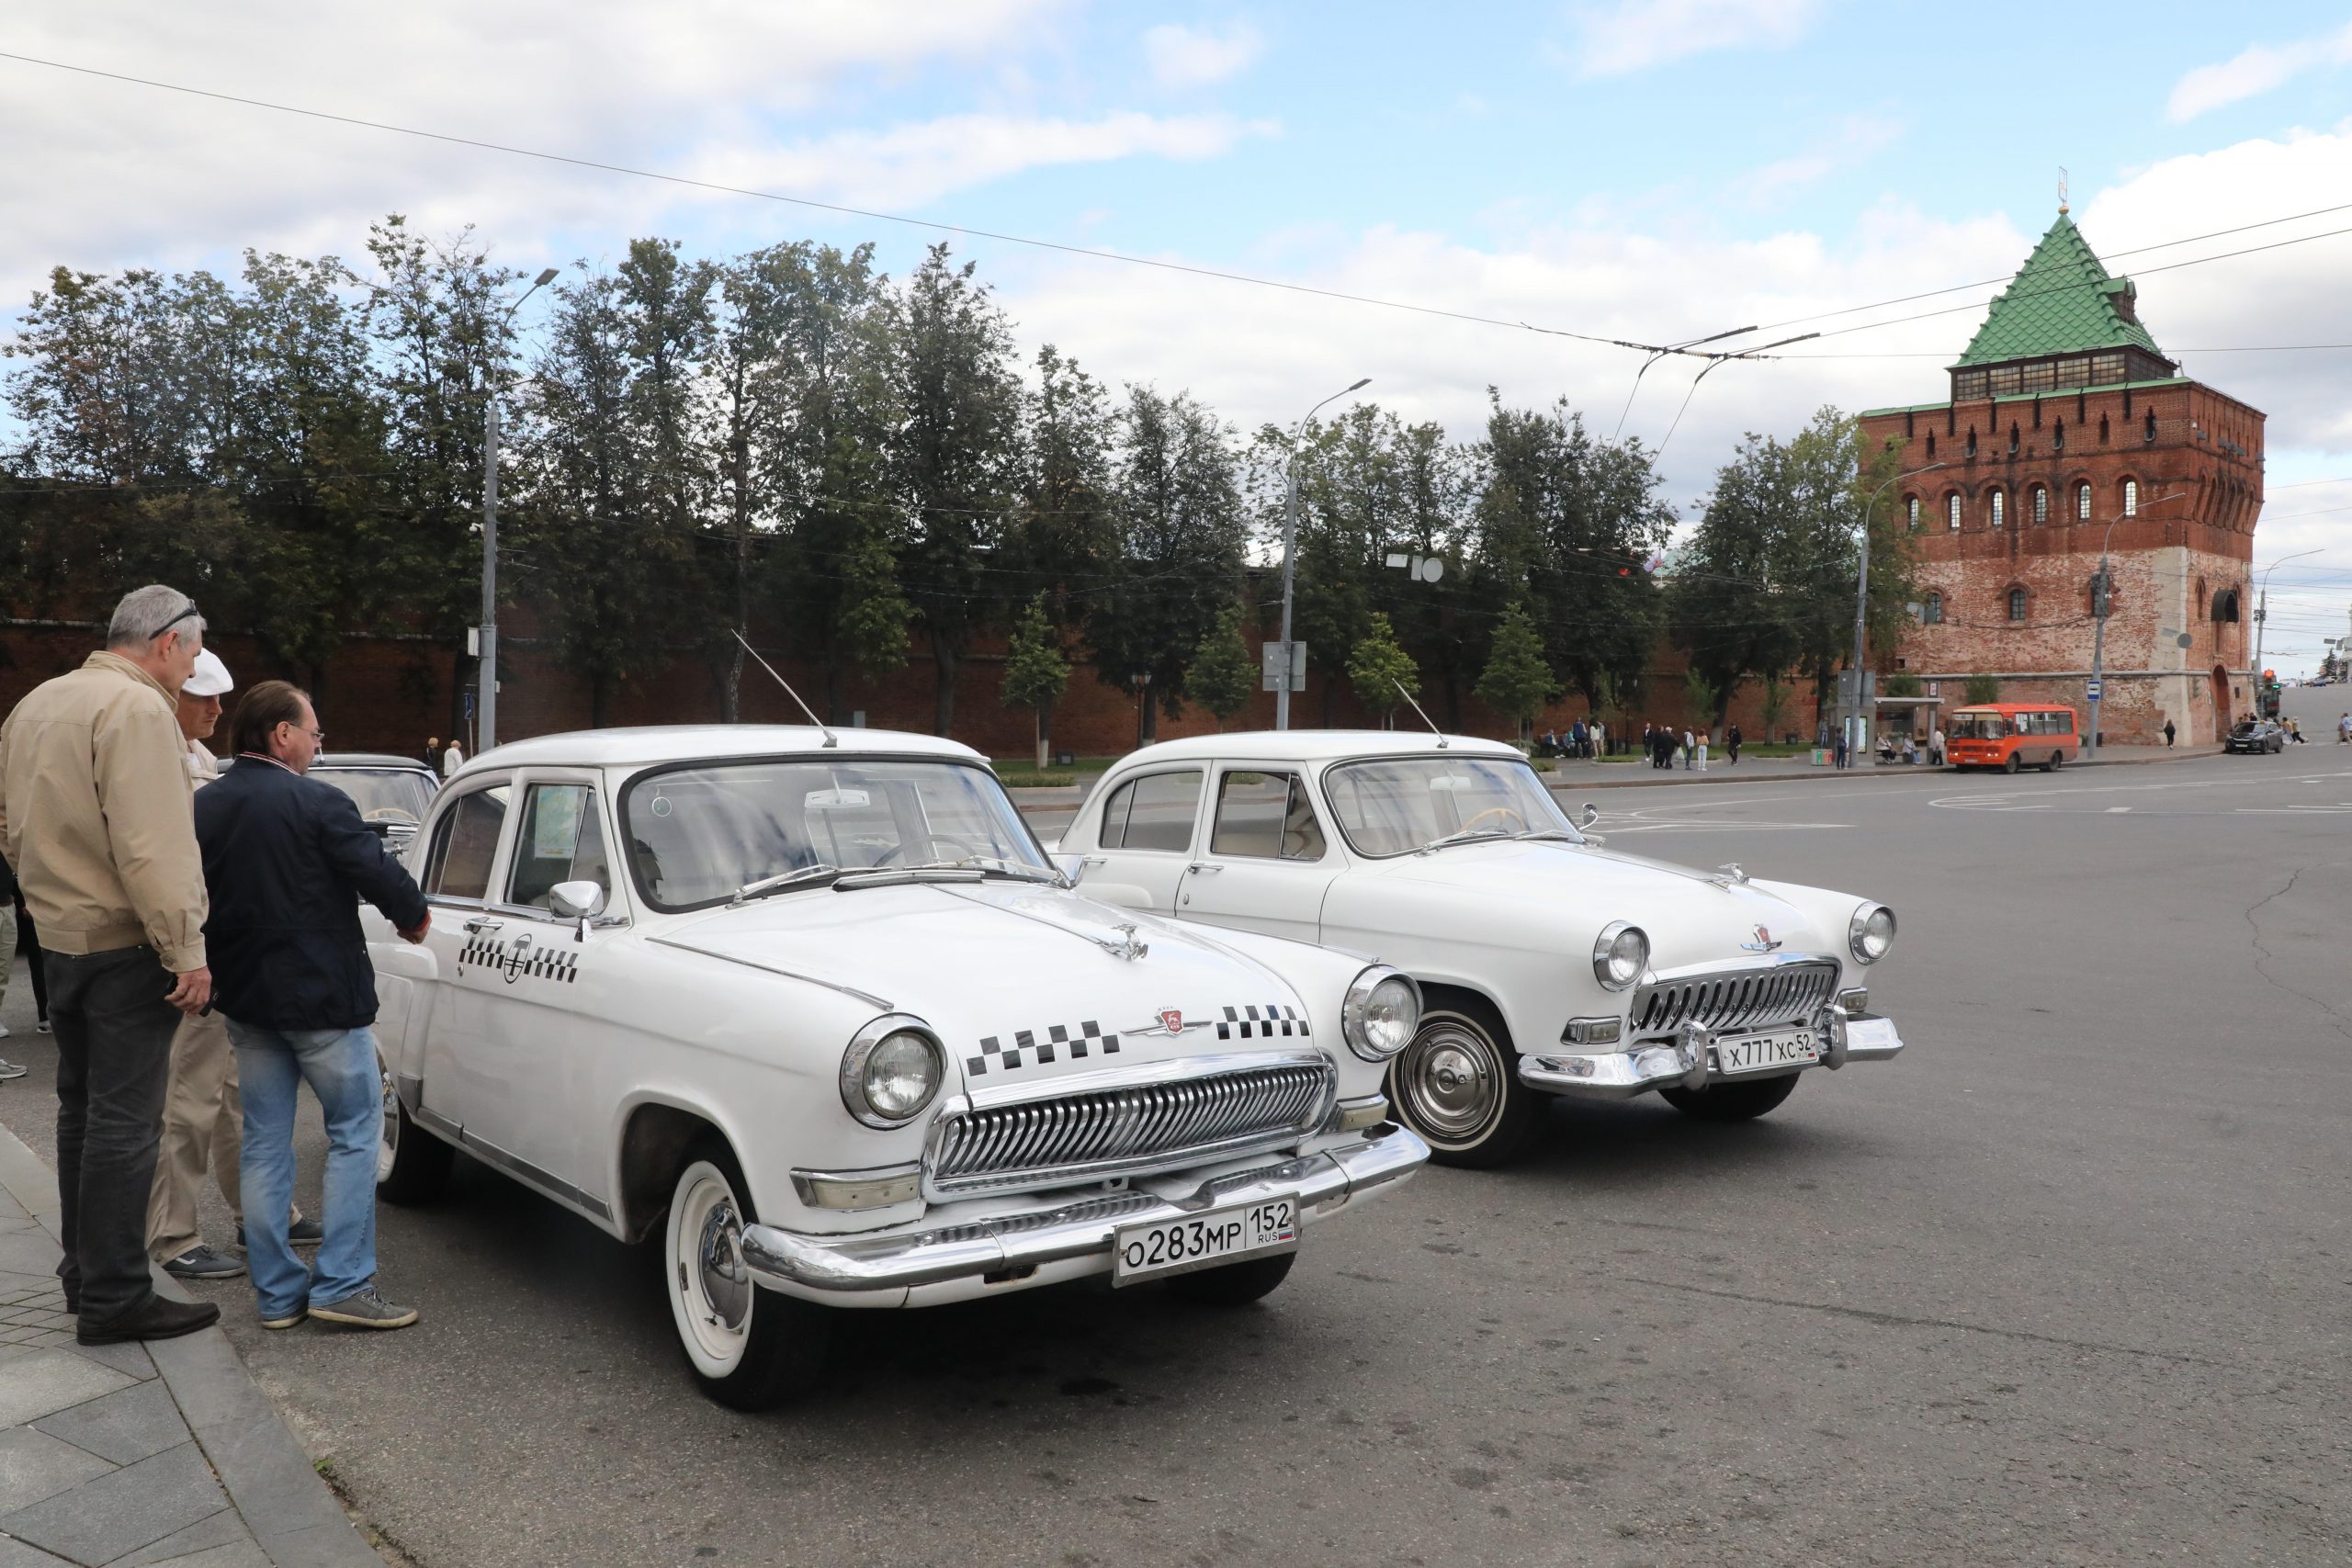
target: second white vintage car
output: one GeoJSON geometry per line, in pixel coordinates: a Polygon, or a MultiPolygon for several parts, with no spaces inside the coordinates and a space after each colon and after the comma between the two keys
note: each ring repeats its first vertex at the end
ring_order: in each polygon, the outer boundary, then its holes
{"type": "Polygon", "coordinates": [[[474,758],[435,799],[407,860],[432,906],[431,933],[412,946],[369,913],[386,1089],[380,1191],[396,1202],[430,1199],[460,1148],[624,1240],[660,1236],[658,1258],[686,1360],[717,1399],[745,1409],[775,1403],[816,1375],[834,1307],[921,1307],[1107,1273],[1115,1286],[1160,1279],[1211,1304],[1255,1301],[1283,1281],[1306,1228],[1410,1177],[1428,1156],[1420,1138],[1389,1121],[1381,1076],[1419,1026],[1418,988],[1393,968],[1304,944],[1132,916],[1070,891],[978,753],[943,739],[878,731],[736,726],[611,730],[530,739],[474,758]]]}
{"type": "Polygon", "coordinates": [[[1212,735],[1147,747],[1125,757],[1094,788],[1057,846],[1096,898],[1189,921],[1379,953],[1419,980],[1426,1004],[1414,1039],[1391,1066],[1388,1091],[1401,1120],[1429,1142],[1440,1162],[1487,1167],[1510,1159],[1538,1127],[1544,1096],[1624,1097],[1655,1090],[1689,1114],[1710,1120],[1750,1119],[1782,1103],[1805,1069],[1893,1057],[1904,1045],[1891,1020],[1869,1012],[1865,971],[1891,950],[1896,921],[1883,904],[1814,887],[1751,879],[1735,865],[1706,873],[1607,851],[1572,824],[1527,759],[1501,741],[1389,732],[1295,731],[1212,735]]]}

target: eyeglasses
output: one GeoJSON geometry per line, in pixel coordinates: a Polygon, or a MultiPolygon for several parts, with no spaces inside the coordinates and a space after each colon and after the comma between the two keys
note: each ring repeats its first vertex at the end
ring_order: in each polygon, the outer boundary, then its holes
{"type": "Polygon", "coordinates": [[[322,746],[326,738],[326,732],[322,728],[314,728],[306,729],[288,721],[279,721],[287,727],[295,728],[298,733],[310,735],[317,744],[322,746]]]}
{"type": "Polygon", "coordinates": [[[170,631],[181,622],[200,617],[198,609],[192,598],[185,609],[151,632],[147,640],[152,641],[170,631]]]}

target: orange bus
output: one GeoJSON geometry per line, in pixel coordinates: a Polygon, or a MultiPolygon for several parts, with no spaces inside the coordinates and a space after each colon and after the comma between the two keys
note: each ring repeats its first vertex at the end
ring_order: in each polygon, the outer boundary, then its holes
{"type": "Polygon", "coordinates": [[[2012,774],[2030,765],[2050,773],[2080,754],[2077,716],[2070,707],[2024,704],[1993,704],[1959,708],[1950,715],[1947,728],[1946,761],[1952,768],[1996,767],[2012,774]]]}

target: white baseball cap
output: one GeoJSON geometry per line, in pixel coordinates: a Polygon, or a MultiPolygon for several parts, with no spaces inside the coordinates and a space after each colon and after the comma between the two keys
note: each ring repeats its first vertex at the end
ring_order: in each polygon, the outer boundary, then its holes
{"type": "Polygon", "coordinates": [[[209,649],[198,650],[192,672],[182,687],[183,694],[198,697],[215,697],[224,695],[233,688],[233,682],[224,663],[209,649]]]}

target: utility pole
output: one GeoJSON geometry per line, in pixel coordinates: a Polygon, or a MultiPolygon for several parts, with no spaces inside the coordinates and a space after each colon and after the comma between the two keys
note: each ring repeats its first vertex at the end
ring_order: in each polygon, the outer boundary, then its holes
{"type": "MultiPolygon", "coordinates": [[[[476,755],[496,745],[497,646],[497,484],[500,445],[496,386],[493,375],[485,387],[483,517],[482,614],[479,629],[478,704],[480,730],[476,755]]],[[[548,266],[539,274],[530,288],[507,309],[501,320],[501,333],[527,298],[558,276],[558,269],[548,266]]]]}
{"type": "Polygon", "coordinates": [[[2093,588],[2094,654],[2090,681],[2087,688],[2088,732],[2084,738],[2082,754],[2085,761],[2095,761],[2098,750],[2100,706],[2103,701],[2103,629],[2111,605],[2112,578],[2109,551],[2114,526],[2127,517],[2135,517],[2153,506],[2182,497],[2187,491],[2174,491],[2143,503],[2135,510],[2111,517],[2103,534],[2100,559],[2093,588]]]}
{"type": "Polygon", "coordinates": [[[1370,378],[1364,378],[1313,405],[1295,425],[1289,453],[1283,561],[1279,673],[1277,678],[1276,730],[1288,730],[1292,677],[1294,658],[1293,620],[1294,558],[1297,507],[1296,457],[1305,425],[1324,404],[1368,386],[1370,378]]]}
{"type": "Polygon", "coordinates": [[[2249,683],[2256,686],[2256,710],[2259,715],[2262,705],[2262,681],[2264,635],[2267,623],[2267,589],[2268,574],[2288,561],[2324,552],[2322,547],[2315,547],[2279,558],[2263,570],[2256,614],[2256,634],[2255,656],[2252,669],[2249,672],[2249,683]]]}
{"type": "MultiPolygon", "coordinates": [[[[1874,489],[1865,507],[1860,532],[1859,567],[1852,661],[1853,682],[1853,706],[1845,723],[1850,728],[1853,716],[1867,711],[1863,703],[1863,678],[1870,554],[1870,527],[1875,506],[1886,489],[1901,480],[1949,467],[1944,461],[1892,475],[1874,489]]],[[[1857,752],[1867,743],[1867,736],[1849,734],[1849,746],[1857,752]]]]}

